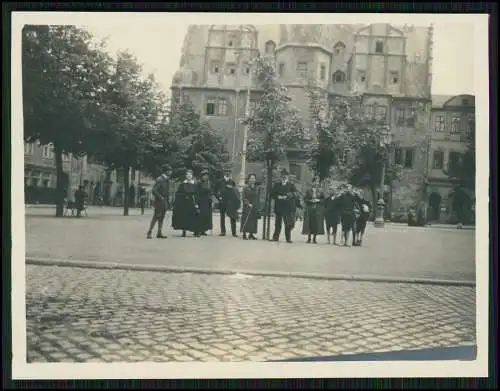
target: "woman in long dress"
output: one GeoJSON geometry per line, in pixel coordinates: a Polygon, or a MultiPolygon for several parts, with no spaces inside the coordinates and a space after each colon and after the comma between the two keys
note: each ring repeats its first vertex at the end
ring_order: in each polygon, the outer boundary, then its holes
{"type": "Polygon", "coordinates": [[[243,207],[240,230],[243,234],[243,239],[247,241],[247,233],[248,235],[248,239],[253,240],[258,239],[254,236],[257,232],[258,228],[258,222],[260,215],[259,194],[256,185],[256,174],[250,174],[247,181],[247,186],[243,190],[243,207]]]}
{"type": "Polygon", "coordinates": [[[199,229],[202,236],[207,236],[207,231],[211,231],[213,227],[212,197],[213,193],[211,183],[209,179],[209,174],[208,170],[203,170],[201,173],[201,179],[198,185],[198,196],[200,213],[199,218],[199,229]]]}
{"type": "Polygon", "coordinates": [[[315,177],[311,188],[306,193],[304,197],[305,209],[302,234],[307,236],[307,243],[311,243],[311,235],[313,238],[313,243],[316,244],[317,235],[325,235],[324,226],[324,201],[325,197],[320,188],[320,182],[318,177],[315,177]]]}
{"type": "Polygon", "coordinates": [[[194,179],[193,171],[187,169],[185,179],[179,186],[175,194],[175,198],[172,217],[172,227],[176,230],[182,230],[182,236],[185,237],[187,231],[193,232],[195,237],[200,237],[200,212],[198,194],[198,187],[194,179]]]}

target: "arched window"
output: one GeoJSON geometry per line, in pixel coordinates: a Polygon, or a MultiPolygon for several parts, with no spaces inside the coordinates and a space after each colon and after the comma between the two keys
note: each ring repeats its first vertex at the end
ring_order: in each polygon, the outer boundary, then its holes
{"type": "Polygon", "coordinates": [[[276,46],[275,42],[271,40],[270,40],[266,42],[265,47],[265,52],[266,54],[270,54],[274,53],[276,46]]]}
{"type": "Polygon", "coordinates": [[[346,47],[344,43],[339,41],[334,46],[334,53],[336,56],[340,55],[344,53],[346,47]]]}
{"type": "Polygon", "coordinates": [[[332,77],[334,83],[336,84],[340,83],[344,83],[346,80],[345,73],[341,71],[338,71],[334,73],[332,77]]]}

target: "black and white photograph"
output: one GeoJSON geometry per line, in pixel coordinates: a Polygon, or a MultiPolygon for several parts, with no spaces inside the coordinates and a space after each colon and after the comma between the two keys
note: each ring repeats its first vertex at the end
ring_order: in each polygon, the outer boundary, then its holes
{"type": "Polygon", "coordinates": [[[62,378],[249,377],[369,377],[488,376],[488,179],[489,175],[488,16],[448,14],[262,14],[76,13],[26,12],[12,15],[12,263],[13,375],[26,379],[62,378]]]}

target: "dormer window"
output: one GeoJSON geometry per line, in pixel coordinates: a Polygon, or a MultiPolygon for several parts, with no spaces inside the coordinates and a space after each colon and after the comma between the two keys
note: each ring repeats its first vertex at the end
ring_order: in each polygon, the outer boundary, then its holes
{"type": "Polygon", "coordinates": [[[384,45],[383,41],[377,41],[375,47],[375,53],[380,53],[378,54],[384,53],[384,45]]]}
{"type": "Polygon", "coordinates": [[[334,52],[336,56],[337,56],[341,55],[344,51],[345,50],[345,46],[343,42],[337,42],[334,47],[334,52]]]}
{"type": "Polygon", "coordinates": [[[219,73],[219,67],[220,67],[218,62],[213,62],[211,65],[211,72],[214,73],[219,73]]]}
{"type": "Polygon", "coordinates": [[[469,100],[467,98],[463,98],[465,99],[462,99],[462,105],[466,106],[469,105],[469,100]]]}
{"type": "Polygon", "coordinates": [[[399,82],[399,72],[395,71],[392,71],[390,75],[391,79],[391,83],[394,84],[398,84],[399,82]]]}
{"type": "Polygon", "coordinates": [[[342,71],[338,71],[334,73],[333,78],[334,83],[344,83],[345,81],[345,75],[342,71]]]}

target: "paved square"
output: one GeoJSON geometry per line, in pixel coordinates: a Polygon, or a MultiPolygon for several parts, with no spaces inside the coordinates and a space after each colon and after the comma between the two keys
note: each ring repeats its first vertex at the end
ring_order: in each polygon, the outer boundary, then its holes
{"type": "Polygon", "coordinates": [[[455,346],[475,344],[475,289],[471,287],[451,287],[410,284],[328,281],[293,278],[260,277],[236,278],[232,276],[91,269],[27,265],[27,362],[69,362],[202,361],[261,361],[277,359],[455,346]]]}
{"type": "MultiPolygon", "coordinates": [[[[214,216],[214,236],[198,238],[181,238],[180,233],[167,229],[168,240],[146,240],[145,235],[152,211],[141,217],[135,208],[128,217],[121,216],[122,211],[118,208],[93,208],[89,209],[89,217],[79,218],[53,218],[54,208],[26,208],[26,255],[32,257],[118,262],[128,264],[172,266],[236,271],[241,270],[360,275],[378,275],[394,277],[442,279],[475,281],[475,231],[444,228],[420,228],[401,225],[386,224],[385,228],[375,228],[369,223],[363,248],[346,248],[326,244],[326,237],[320,237],[318,245],[306,244],[300,232],[303,223],[298,222],[293,238],[295,243],[291,245],[281,242],[246,241],[230,237],[218,237],[218,216],[214,216]]],[[[165,225],[170,226],[170,212],[165,225]]]]}

